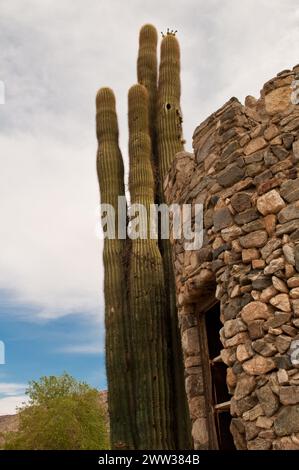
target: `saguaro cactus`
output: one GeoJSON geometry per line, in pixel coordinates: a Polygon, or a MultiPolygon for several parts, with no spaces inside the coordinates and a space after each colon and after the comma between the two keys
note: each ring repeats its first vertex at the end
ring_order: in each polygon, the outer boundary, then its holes
{"type": "MultiPolygon", "coordinates": [[[[191,447],[189,417],[184,386],[183,362],[175,301],[175,290],[169,241],[152,239],[149,235],[149,222],[150,204],[164,199],[163,182],[175,153],[183,148],[181,127],[180,98],[180,62],[178,42],[173,34],[169,34],[162,40],[159,86],[157,95],[157,32],[153,26],[145,24],[140,33],[137,71],[139,84],[132,87],[129,92],[129,158],[130,162],[129,183],[132,204],[142,204],[146,211],[147,226],[145,239],[127,240],[126,249],[129,266],[125,268],[119,263],[125,250],[125,244],[121,241],[105,242],[104,256],[105,276],[107,369],[114,442],[123,441],[132,448],[147,449],[187,449],[191,447]],[[119,411],[127,402],[127,409],[121,420],[119,411]],[[130,367],[122,355],[131,358],[130,367]],[[122,368],[128,372],[124,380],[122,368]],[[121,390],[124,395],[117,404],[121,390]],[[124,432],[125,420],[128,429],[124,432]],[[153,169],[158,172],[153,177],[153,169]],[[128,278],[128,287],[124,288],[128,278]],[[117,427],[112,421],[117,420],[117,427]]],[[[108,94],[110,107],[98,94],[98,106],[97,121],[104,120],[98,126],[99,151],[98,170],[102,201],[116,203],[116,195],[124,194],[122,161],[118,145],[118,134],[114,100],[105,88],[103,96],[108,94]]]]}
{"type": "Polygon", "coordinates": [[[133,367],[133,382],[135,391],[136,425],[138,440],[138,449],[174,449],[173,430],[170,425],[169,389],[167,363],[167,342],[164,329],[165,321],[165,297],[163,265],[157,241],[150,238],[150,207],[154,202],[154,182],[151,164],[151,141],[149,133],[148,114],[148,96],[146,88],[141,85],[135,85],[130,89],[128,98],[129,118],[129,154],[130,162],[129,185],[132,205],[141,203],[146,210],[144,222],[146,226],[146,239],[133,239],[130,255],[129,284],[129,306],[132,318],[132,343],[133,353],[136,360],[133,367]]]}
{"type": "MultiPolygon", "coordinates": [[[[106,351],[106,364],[109,389],[108,399],[111,422],[111,440],[113,448],[134,448],[132,415],[130,408],[131,391],[130,386],[131,379],[128,359],[129,355],[129,331],[126,294],[123,287],[125,283],[125,266],[122,262],[125,246],[125,240],[117,239],[105,239],[103,257],[105,274],[104,287],[105,303],[106,351]]],[[[96,126],[98,142],[97,169],[102,203],[110,204],[118,216],[118,196],[124,195],[124,172],[122,156],[118,144],[118,126],[115,105],[115,98],[113,92],[108,88],[101,88],[97,94],[96,103],[97,112],[96,117],[96,126]]]]}

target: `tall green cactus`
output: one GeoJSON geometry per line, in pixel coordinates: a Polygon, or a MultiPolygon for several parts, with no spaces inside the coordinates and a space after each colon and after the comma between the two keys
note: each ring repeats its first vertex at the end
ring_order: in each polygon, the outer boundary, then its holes
{"type": "MultiPolygon", "coordinates": [[[[129,400],[132,395],[131,390],[131,381],[129,361],[129,332],[127,304],[126,296],[123,287],[125,283],[125,265],[121,261],[124,255],[125,245],[125,240],[105,238],[103,256],[105,275],[104,281],[106,342],[106,363],[109,392],[108,396],[111,421],[111,443],[113,448],[119,448],[130,449],[134,448],[133,437],[133,427],[131,409],[129,400]]],[[[118,143],[118,126],[115,105],[115,98],[112,90],[108,88],[102,88],[98,92],[96,100],[96,126],[98,143],[97,168],[102,203],[110,204],[118,216],[118,196],[124,195],[124,170],[122,157],[118,143]]]]}
{"type": "Polygon", "coordinates": [[[167,343],[164,330],[165,318],[165,297],[163,265],[157,241],[150,238],[150,207],[154,202],[154,182],[151,164],[151,141],[149,131],[148,114],[148,96],[146,88],[141,85],[134,85],[129,91],[128,101],[129,117],[129,159],[130,163],[129,186],[132,204],[142,204],[146,210],[146,216],[143,221],[146,226],[146,239],[133,239],[130,256],[129,283],[129,306],[132,318],[132,340],[133,353],[136,360],[133,367],[133,382],[135,391],[136,423],[139,449],[174,449],[173,430],[170,426],[169,388],[167,364],[167,343]]]}
{"type": "MultiPolygon", "coordinates": [[[[106,330],[107,365],[111,423],[114,442],[124,442],[127,448],[148,449],[191,449],[190,427],[183,375],[183,362],[175,301],[175,289],[169,240],[151,240],[148,225],[146,238],[123,241],[105,241],[104,255],[105,275],[106,330]],[[129,266],[123,267],[120,262],[126,250],[129,266]],[[120,408],[124,411],[125,403],[127,407],[121,421],[120,408]],[[129,285],[124,289],[127,279],[129,285]]],[[[141,204],[146,208],[148,224],[150,204],[164,199],[163,182],[176,152],[183,149],[180,104],[180,60],[178,43],[174,35],[169,34],[162,40],[159,85],[157,89],[157,32],[153,26],[146,25],[140,30],[137,70],[139,84],[132,87],[129,92],[129,158],[130,162],[129,183],[132,204],[141,204]]],[[[122,160],[118,145],[118,133],[113,94],[105,88],[105,100],[98,94],[97,113],[99,148],[98,169],[102,200],[116,205],[116,195],[124,194],[122,160]],[[110,97],[107,104],[107,92],[110,97]]]]}

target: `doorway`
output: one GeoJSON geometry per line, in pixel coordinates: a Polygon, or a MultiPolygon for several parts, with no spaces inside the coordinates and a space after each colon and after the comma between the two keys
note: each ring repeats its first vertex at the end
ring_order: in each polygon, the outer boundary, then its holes
{"type": "Polygon", "coordinates": [[[205,391],[207,406],[207,411],[209,423],[211,448],[223,450],[236,450],[230,430],[231,417],[230,410],[230,397],[226,383],[226,373],[227,367],[221,359],[220,353],[223,348],[222,344],[220,340],[219,332],[223,325],[220,320],[220,303],[216,302],[209,309],[199,314],[199,329],[205,384],[205,391]]]}

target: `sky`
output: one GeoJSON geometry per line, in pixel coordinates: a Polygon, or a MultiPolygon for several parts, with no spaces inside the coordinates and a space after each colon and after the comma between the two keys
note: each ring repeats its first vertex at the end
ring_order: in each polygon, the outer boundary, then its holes
{"type": "Polygon", "coordinates": [[[97,234],[99,196],[95,167],[96,150],[95,125],[95,94],[100,86],[110,86],[116,94],[120,131],[120,143],[125,163],[127,163],[127,91],[136,81],[136,63],[139,29],[145,23],[153,23],[159,32],[176,28],[181,47],[182,65],[182,104],[186,150],[192,150],[192,134],[196,126],[232,96],[236,96],[243,102],[246,95],[258,96],[262,85],[280,71],[298,64],[297,46],[299,42],[299,8],[297,0],[148,0],[0,0],[0,78],[5,84],[5,104],[0,105],[0,338],[5,344],[6,364],[0,366],[0,414],[12,413],[24,400],[27,383],[44,375],[57,375],[66,371],[98,388],[106,388],[104,357],[104,307],[103,290],[102,243],[97,234]]]}

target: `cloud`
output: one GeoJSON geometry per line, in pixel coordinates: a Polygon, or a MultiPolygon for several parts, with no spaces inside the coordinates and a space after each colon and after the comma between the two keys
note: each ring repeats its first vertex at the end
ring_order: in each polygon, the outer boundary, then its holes
{"type": "Polygon", "coordinates": [[[25,384],[14,383],[10,383],[0,382],[0,395],[7,395],[7,396],[20,394],[24,394],[25,391],[27,387],[25,384]]]}
{"type": "Polygon", "coordinates": [[[0,415],[7,415],[14,414],[17,412],[17,408],[22,407],[24,403],[28,402],[28,397],[24,395],[19,395],[21,396],[11,396],[3,398],[0,398],[0,415]]]}
{"type": "Polygon", "coordinates": [[[99,343],[96,343],[92,344],[79,344],[66,346],[58,349],[57,352],[69,354],[92,355],[98,355],[103,353],[104,351],[103,345],[99,343]]]}
{"type": "Polygon", "coordinates": [[[1,128],[0,133],[0,241],[0,288],[8,291],[14,301],[33,306],[36,313],[30,313],[30,319],[52,319],[72,313],[103,315],[103,269],[101,261],[101,244],[95,235],[95,213],[99,197],[95,169],[96,144],[94,118],[94,101],[97,87],[109,85],[116,91],[120,130],[120,141],[127,168],[127,90],[136,80],[136,61],[139,27],[146,22],[153,22],[159,31],[171,28],[177,29],[182,51],[182,102],[187,148],[191,149],[191,137],[195,127],[234,94],[242,100],[248,94],[258,95],[261,85],[281,70],[297,63],[298,26],[299,11],[296,0],[271,0],[232,0],[136,1],[124,2],[120,0],[75,2],[68,0],[58,2],[31,0],[2,0],[0,26],[2,80],[6,87],[6,104],[0,107],[1,128]]]}

